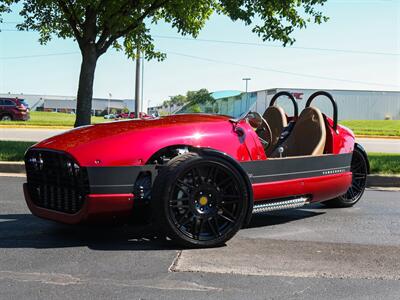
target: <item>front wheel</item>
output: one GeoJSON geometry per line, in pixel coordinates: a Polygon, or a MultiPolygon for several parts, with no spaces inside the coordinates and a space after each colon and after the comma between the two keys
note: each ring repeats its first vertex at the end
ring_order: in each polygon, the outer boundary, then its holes
{"type": "Polygon", "coordinates": [[[1,117],[1,121],[12,121],[12,119],[11,115],[5,114],[1,117]]]}
{"type": "Polygon", "coordinates": [[[241,227],[245,219],[248,207],[249,197],[245,182],[240,174],[233,166],[221,159],[215,157],[203,156],[193,153],[187,153],[172,159],[167,165],[163,166],[154,184],[152,199],[155,220],[158,224],[159,229],[174,241],[185,247],[213,247],[222,245],[236,234],[241,227]]]}
{"type": "Polygon", "coordinates": [[[350,188],[348,189],[346,193],[334,199],[324,202],[324,204],[330,207],[351,207],[359,201],[363,194],[365,190],[368,171],[367,160],[361,152],[358,148],[354,149],[351,163],[352,181],[350,188]]]}

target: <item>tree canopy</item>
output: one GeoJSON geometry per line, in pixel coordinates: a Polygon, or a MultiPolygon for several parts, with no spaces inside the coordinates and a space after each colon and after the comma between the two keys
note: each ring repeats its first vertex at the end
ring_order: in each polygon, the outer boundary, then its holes
{"type": "Polygon", "coordinates": [[[252,26],[252,31],[264,41],[277,40],[285,45],[294,43],[293,31],[297,28],[304,28],[309,22],[320,23],[326,20],[317,5],[323,5],[326,0],[198,0],[194,1],[182,0],[13,0],[0,0],[0,13],[8,11],[11,4],[19,1],[22,5],[20,13],[24,21],[16,27],[21,30],[34,30],[40,33],[40,43],[45,44],[54,37],[63,38],[71,38],[77,41],[82,54],[81,74],[79,78],[77,116],[76,126],[90,123],[90,115],[94,76],[97,59],[111,47],[124,51],[130,57],[135,57],[137,48],[141,51],[147,60],[156,59],[161,60],[165,58],[165,54],[156,50],[150,27],[162,21],[168,23],[181,34],[197,37],[202,28],[213,13],[225,15],[233,21],[240,21],[248,26],[252,26]]]}
{"type": "Polygon", "coordinates": [[[213,103],[216,101],[215,100],[207,89],[204,88],[196,91],[189,91],[185,94],[187,95],[182,95],[170,96],[170,99],[168,100],[163,101],[163,106],[166,107],[177,105],[175,106],[181,106],[185,104],[190,103],[194,105],[197,104],[213,103]]]}
{"type": "Polygon", "coordinates": [[[124,49],[127,55],[131,57],[135,56],[135,49],[139,44],[148,59],[156,58],[160,59],[165,58],[163,54],[155,50],[149,27],[160,21],[168,23],[183,35],[197,36],[213,12],[226,15],[234,21],[241,21],[246,25],[253,25],[253,32],[260,36],[263,40],[277,40],[282,41],[284,45],[293,43],[295,39],[291,35],[295,28],[304,28],[310,22],[320,23],[327,19],[314,7],[319,4],[323,5],[326,0],[232,0],[198,0],[194,1],[180,0],[121,0],[117,1],[101,0],[31,0],[19,1],[4,0],[2,6],[4,7],[13,2],[22,2],[23,7],[19,14],[24,18],[24,22],[17,27],[22,30],[37,30],[40,34],[40,43],[46,43],[54,36],[62,38],[74,38],[80,46],[87,42],[95,43],[98,55],[104,54],[110,46],[120,49],[124,49]]]}

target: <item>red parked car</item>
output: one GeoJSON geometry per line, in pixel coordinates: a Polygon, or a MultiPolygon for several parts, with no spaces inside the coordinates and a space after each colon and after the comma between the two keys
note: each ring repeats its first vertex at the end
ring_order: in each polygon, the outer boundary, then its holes
{"type": "Polygon", "coordinates": [[[0,98],[0,121],[8,121],[17,120],[26,121],[30,118],[28,105],[25,103],[23,99],[13,98],[0,98]]]}
{"type": "MultiPolygon", "coordinates": [[[[115,118],[116,119],[134,119],[135,117],[135,112],[131,112],[127,113],[121,113],[116,115],[115,118]]],[[[139,113],[139,118],[147,118],[149,117],[146,113],[142,112],[139,113]]]]}
{"type": "Polygon", "coordinates": [[[86,126],[45,140],[31,147],[25,155],[27,182],[24,187],[26,201],[32,213],[40,217],[64,223],[74,224],[98,220],[123,219],[133,218],[133,213],[147,207],[151,210],[150,220],[158,224],[159,234],[165,234],[183,246],[194,247],[209,247],[221,245],[234,236],[240,228],[248,223],[253,213],[299,207],[311,203],[322,202],[329,206],[352,207],[364,193],[369,166],[367,155],[361,146],[355,143],[355,138],[351,130],[337,124],[337,106],[331,95],[325,92],[317,92],[308,99],[306,107],[299,116],[296,101],[290,93],[282,92],[274,96],[262,117],[252,111],[237,119],[221,115],[199,114],[184,114],[152,119],[143,119],[86,126]],[[318,108],[309,106],[315,97],[327,96],[333,106],[333,118],[323,115],[318,108]],[[276,104],[276,99],[283,95],[289,96],[295,107],[293,116],[287,116],[284,110],[276,104]]]}

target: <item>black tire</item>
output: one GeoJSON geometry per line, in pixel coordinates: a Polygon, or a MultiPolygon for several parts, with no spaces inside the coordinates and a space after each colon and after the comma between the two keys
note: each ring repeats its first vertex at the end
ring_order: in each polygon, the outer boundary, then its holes
{"type": "Polygon", "coordinates": [[[361,198],[365,190],[368,171],[368,167],[366,159],[361,151],[356,148],[353,152],[352,160],[351,164],[352,178],[352,182],[350,187],[345,194],[331,200],[322,203],[326,205],[326,206],[340,208],[351,207],[357,203],[361,198]]]}
{"type": "Polygon", "coordinates": [[[0,119],[0,121],[12,121],[13,119],[11,115],[9,114],[3,114],[0,119]]]}
{"type": "Polygon", "coordinates": [[[152,201],[152,207],[155,219],[161,234],[165,234],[174,241],[184,247],[195,248],[221,246],[236,234],[245,220],[249,202],[249,197],[244,179],[234,167],[224,160],[216,157],[204,156],[194,153],[187,153],[174,158],[160,170],[153,186],[152,201]]]}

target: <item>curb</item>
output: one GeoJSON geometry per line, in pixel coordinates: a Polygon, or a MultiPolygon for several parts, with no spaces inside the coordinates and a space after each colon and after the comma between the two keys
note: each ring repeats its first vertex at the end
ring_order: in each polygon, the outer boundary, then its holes
{"type": "Polygon", "coordinates": [[[355,135],[356,138],[379,139],[388,139],[399,140],[400,138],[400,136],[384,136],[368,135],[355,135]]]}
{"type": "Polygon", "coordinates": [[[25,167],[24,162],[0,162],[0,173],[15,173],[20,174],[25,173],[25,167]]]}
{"type": "Polygon", "coordinates": [[[370,174],[367,178],[367,187],[400,187],[400,176],[392,175],[387,175],[370,174]]]}
{"type": "MultiPolygon", "coordinates": [[[[400,187],[400,175],[389,175],[369,174],[367,180],[367,187],[400,187]]],[[[25,174],[25,169],[24,162],[0,162],[0,173],[8,173],[25,174]]]]}
{"type": "Polygon", "coordinates": [[[6,125],[0,124],[0,128],[4,128],[19,129],[31,129],[54,130],[62,129],[63,130],[73,129],[75,127],[71,126],[40,126],[30,125],[20,126],[6,125]]]}

